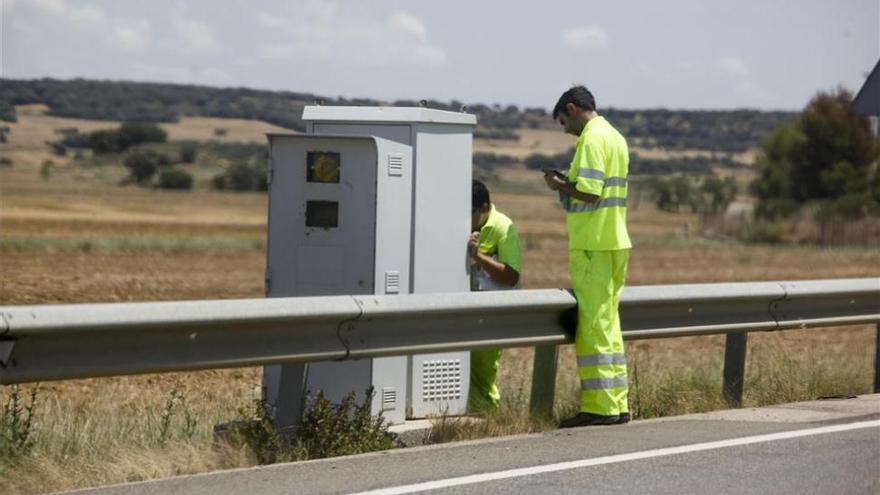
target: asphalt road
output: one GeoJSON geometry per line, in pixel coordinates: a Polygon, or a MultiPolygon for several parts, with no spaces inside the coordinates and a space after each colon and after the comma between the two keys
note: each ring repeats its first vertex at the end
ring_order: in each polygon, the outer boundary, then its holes
{"type": "Polygon", "coordinates": [[[454,494],[499,493],[569,494],[598,493],[605,495],[623,493],[798,493],[880,493],[880,395],[869,395],[847,400],[816,401],[755,409],[745,409],[636,422],[623,426],[593,427],[487,440],[405,449],[381,453],[204,474],[76,492],[95,494],[211,494],[243,493],[249,495],[343,493],[401,494],[406,493],[454,494]]]}

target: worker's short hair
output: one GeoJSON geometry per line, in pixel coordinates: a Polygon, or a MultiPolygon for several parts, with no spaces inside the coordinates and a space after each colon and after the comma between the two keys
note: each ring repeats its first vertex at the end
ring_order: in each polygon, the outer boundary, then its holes
{"type": "Polygon", "coordinates": [[[586,87],[579,85],[571,88],[561,95],[553,110],[553,120],[557,119],[560,114],[567,113],[565,107],[568,103],[572,103],[579,108],[589,111],[596,111],[596,105],[594,96],[586,87]]]}
{"type": "Polygon", "coordinates": [[[480,180],[472,180],[472,213],[476,213],[480,209],[483,204],[490,204],[490,195],[486,186],[480,180]]]}

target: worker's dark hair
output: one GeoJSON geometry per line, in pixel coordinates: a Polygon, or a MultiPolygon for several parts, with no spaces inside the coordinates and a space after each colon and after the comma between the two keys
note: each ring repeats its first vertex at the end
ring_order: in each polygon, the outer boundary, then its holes
{"type": "Polygon", "coordinates": [[[490,197],[489,192],[485,185],[480,180],[472,180],[472,213],[476,213],[480,209],[482,205],[490,203],[490,197]]]}
{"type": "Polygon", "coordinates": [[[585,86],[574,86],[562,94],[554,107],[552,115],[555,121],[561,113],[566,113],[565,107],[567,103],[572,103],[579,108],[590,111],[596,111],[596,106],[594,96],[585,86]]]}

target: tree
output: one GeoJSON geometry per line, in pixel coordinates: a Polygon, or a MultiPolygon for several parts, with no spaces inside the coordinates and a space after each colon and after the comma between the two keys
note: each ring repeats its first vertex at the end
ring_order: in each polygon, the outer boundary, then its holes
{"type": "Polygon", "coordinates": [[[675,197],[675,211],[678,212],[681,205],[687,205],[691,208],[692,212],[696,212],[698,209],[698,202],[695,196],[689,179],[683,175],[678,175],[671,180],[671,187],[675,197]]]}
{"type": "Polygon", "coordinates": [[[703,196],[704,208],[707,213],[715,214],[720,213],[725,211],[730,203],[735,197],[738,189],[735,179],[731,176],[729,176],[723,180],[714,175],[706,178],[701,185],[700,190],[703,196]]]}
{"type": "Polygon", "coordinates": [[[127,156],[124,162],[124,166],[129,170],[130,178],[139,184],[143,185],[149,182],[156,172],[159,164],[158,156],[155,152],[139,151],[135,151],[127,156]]]}
{"type": "MultiPolygon", "coordinates": [[[[832,93],[820,93],[810,101],[799,118],[792,123],[779,126],[764,143],[758,159],[761,174],[750,186],[751,191],[759,197],[756,215],[768,218],[776,218],[793,212],[799,204],[815,200],[841,200],[846,197],[847,206],[857,202],[852,196],[861,197],[867,210],[880,199],[880,178],[877,169],[877,161],[880,156],[880,141],[873,135],[867,118],[853,114],[849,108],[853,97],[847,90],[839,89],[832,93]]],[[[848,206],[839,211],[852,211],[853,207],[848,206]]]]}
{"type": "Polygon", "coordinates": [[[89,144],[91,148],[96,155],[111,153],[118,151],[117,133],[113,130],[98,130],[90,133],[89,136],[89,144]]]}
{"type": "Polygon", "coordinates": [[[654,175],[650,178],[649,183],[656,205],[659,210],[672,212],[678,210],[678,206],[674,199],[674,194],[670,182],[659,176],[654,175]]]}

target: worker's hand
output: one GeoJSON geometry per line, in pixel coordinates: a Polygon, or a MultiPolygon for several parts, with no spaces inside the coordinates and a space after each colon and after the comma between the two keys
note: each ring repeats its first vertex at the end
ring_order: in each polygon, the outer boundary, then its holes
{"type": "Polygon", "coordinates": [[[557,176],[553,174],[545,174],[544,179],[547,185],[551,190],[556,191],[563,185],[564,185],[564,181],[557,176]]]}
{"type": "Polygon", "coordinates": [[[480,233],[477,231],[471,233],[468,243],[468,250],[470,257],[473,261],[476,261],[478,250],[480,233]]]}

